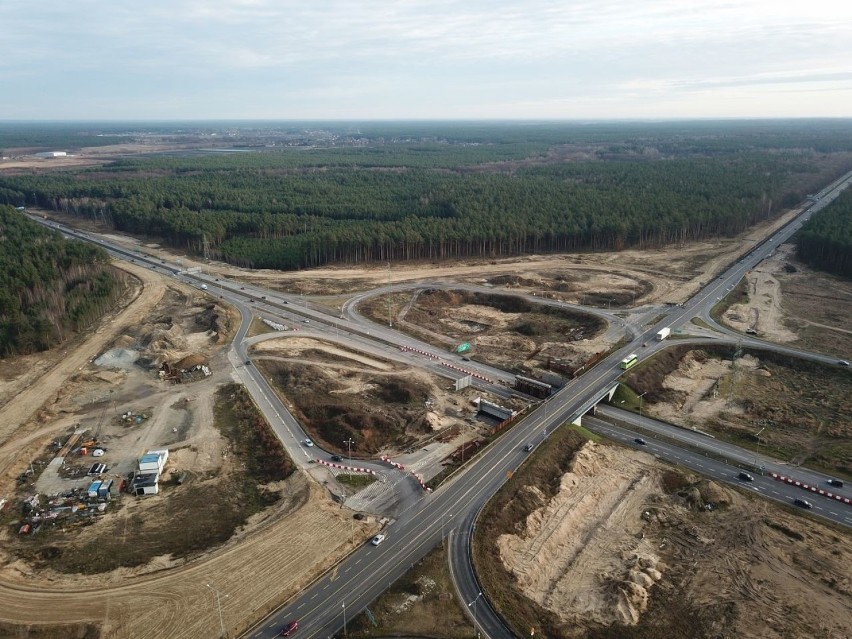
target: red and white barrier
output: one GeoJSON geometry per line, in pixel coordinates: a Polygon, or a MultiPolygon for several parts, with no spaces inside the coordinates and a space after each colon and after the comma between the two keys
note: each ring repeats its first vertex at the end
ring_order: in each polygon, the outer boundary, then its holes
{"type": "Polygon", "coordinates": [[[773,479],[792,485],[796,486],[808,491],[819,494],[828,498],[848,505],[852,505],[852,499],[826,491],[816,486],[806,484],[787,476],[776,474],[778,473],[770,473],[773,479]]]}
{"type": "Polygon", "coordinates": [[[472,371],[470,371],[456,365],[448,363],[449,362],[442,361],[441,364],[446,367],[457,371],[492,384],[494,383],[492,380],[482,375],[472,371]]]}
{"type": "Polygon", "coordinates": [[[441,359],[440,356],[424,350],[412,347],[406,346],[401,346],[400,349],[403,352],[412,352],[420,354],[428,357],[431,359],[441,359]]]}
{"type": "Polygon", "coordinates": [[[375,476],[376,472],[372,469],[357,467],[353,467],[341,464],[326,461],[320,459],[316,459],[315,462],[319,464],[327,466],[333,468],[350,472],[354,472],[368,474],[375,476]]]}
{"type": "Polygon", "coordinates": [[[412,474],[421,486],[422,489],[427,492],[431,492],[432,489],[426,485],[427,484],[423,481],[422,477],[414,473],[412,473],[412,474]]]}
{"type": "MultiPolygon", "coordinates": [[[[384,462],[387,463],[393,467],[398,469],[404,471],[405,469],[404,465],[399,463],[395,462],[385,455],[383,455],[379,458],[384,462]]],[[[428,492],[431,492],[431,488],[429,488],[419,475],[412,472],[411,473],[421,486],[422,489],[428,492]]]]}
{"type": "Polygon", "coordinates": [[[404,465],[398,463],[393,461],[388,457],[384,455],[383,454],[380,458],[383,462],[387,463],[393,467],[398,469],[401,470],[405,470],[405,469],[404,465]]]}

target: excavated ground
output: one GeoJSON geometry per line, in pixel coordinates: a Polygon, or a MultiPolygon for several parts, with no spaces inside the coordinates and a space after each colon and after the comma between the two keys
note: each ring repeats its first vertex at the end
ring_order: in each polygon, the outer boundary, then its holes
{"type": "Polygon", "coordinates": [[[548,637],[660,637],[699,639],[706,637],[744,637],[765,638],[851,636],[852,622],[852,553],[849,533],[793,514],[765,501],[693,476],[674,473],[645,453],[590,442],[581,447],[550,498],[544,485],[524,484],[514,500],[522,502],[525,515],[496,537],[497,551],[492,560],[499,561],[515,578],[517,591],[551,614],[552,626],[536,631],[548,637]]]}

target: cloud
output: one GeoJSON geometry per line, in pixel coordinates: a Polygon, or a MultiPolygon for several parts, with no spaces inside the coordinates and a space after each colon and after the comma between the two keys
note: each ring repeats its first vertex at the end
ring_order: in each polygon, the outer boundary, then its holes
{"type": "MultiPolygon", "coordinates": [[[[401,110],[396,117],[428,113],[428,96],[437,97],[433,118],[479,107],[490,114],[497,104],[510,105],[513,117],[521,104],[535,111],[622,97],[623,117],[629,117],[632,98],[647,92],[676,97],[724,87],[740,91],[744,101],[757,85],[803,85],[844,81],[852,66],[852,4],[819,0],[803,3],[770,1],[678,0],[373,0],[149,0],[75,0],[5,0],[0,6],[0,81],[17,94],[15,104],[0,105],[0,117],[23,117],[27,112],[48,110],[32,87],[60,87],[68,98],[63,108],[98,117],[96,102],[150,104],[147,92],[169,90],[168,103],[185,110],[173,117],[195,117],[250,116],[239,109],[288,117],[289,109],[347,115],[348,111],[385,113],[388,103],[401,110]],[[250,100],[210,99],[230,90],[250,100]],[[325,96],[350,96],[331,106],[325,96]]],[[[120,112],[145,118],[129,104],[120,112]]],[[[852,113],[852,104],[833,106],[852,113]]],[[[704,103],[709,116],[713,105],[704,103]]]]}

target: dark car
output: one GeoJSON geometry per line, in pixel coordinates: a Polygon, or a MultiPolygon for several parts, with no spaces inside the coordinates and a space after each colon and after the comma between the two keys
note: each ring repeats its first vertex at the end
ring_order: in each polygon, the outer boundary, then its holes
{"type": "Polygon", "coordinates": [[[745,472],[740,472],[737,477],[741,480],[749,482],[753,482],[754,480],[753,476],[745,472]]]}
{"type": "Polygon", "coordinates": [[[342,457],[339,455],[333,455],[329,458],[334,462],[340,462],[342,461],[342,457]]]}
{"type": "Polygon", "coordinates": [[[829,485],[836,487],[842,487],[844,486],[844,482],[840,480],[834,479],[830,479],[825,482],[829,485]]]}
{"type": "Polygon", "coordinates": [[[245,360],[245,365],[251,365],[251,360],[245,360]]]}
{"type": "Polygon", "coordinates": [[[294,620],[285,625],[281,631],[279,636],[291,636],[298,628],[298,621],[294,620]]]}
{"type": "Polygon", "coordinates": [[[533,450],[534,446],[532,443],[528,443],[524,448],[525,453],[526,452],[530,452],[533,450]]]}
{"type": "Polygon", "coordinates": [[[635,438],[634,441],[637,444],[642,445],[646,445],[647,442],[644,439],[640,438],[635,438]]]}
{"type": "Polygon", "coordinates": [[[800,498],[796,498],[793,503],[798,506],[807,509],[811,509],[813,506],[810,502],[804,499],[800,498]]]}

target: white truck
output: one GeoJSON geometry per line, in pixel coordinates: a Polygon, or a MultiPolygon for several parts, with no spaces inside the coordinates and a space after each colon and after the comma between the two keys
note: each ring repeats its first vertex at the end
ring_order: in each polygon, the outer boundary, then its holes
{"type": "Polygon", "coordinates": [[[205,284],[201,284],[200,288],[202,289],[200,290],[207,290],[208,288],[209,287],[205,284]]]}
{"type": "Polygon", "coordinates": [[[657,332],[656,337],[657,341],[662,341],[670,336],[671,330],[669,327],[666,327],[657,332]]]}

